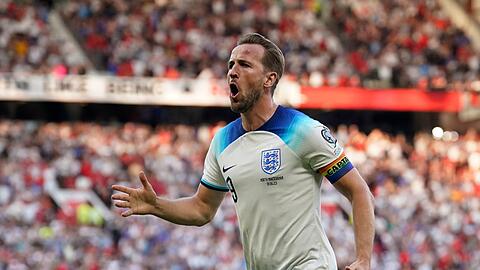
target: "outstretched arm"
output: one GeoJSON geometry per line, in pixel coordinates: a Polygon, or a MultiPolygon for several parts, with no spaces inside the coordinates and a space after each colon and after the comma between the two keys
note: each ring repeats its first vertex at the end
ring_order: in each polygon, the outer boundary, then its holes
{"type": "Polygon", "coordinates": [[[138,175],[143,186],[136,189],[118,185],[113,185],[112,189],[121,192],[112,195],[112,200],[115,200],[115,206],[128,209],[122,213],[122,216],[127,217],[131,215],[142,215],[151,214],[176,224],[202,226],[211,221],[215,214],[225,195],[225,192],[212,190],[200,185],[196,193],[190,197],[173,200],[158,197],[152,187],[150,183],[143,172],[138,175]]]}
{"type": "Polygon", "coordinates": [[[351,170],[336,182],[334,184],[335,188],[339,190],[342,194],[348,198],[352,205],[356,252],[356,261],[349,266],[346,267],[347,270],[359,270],[370,269],[370,263],[375,231],[374,218],[374,199],[366,183],[355,168],[351,170]]]}

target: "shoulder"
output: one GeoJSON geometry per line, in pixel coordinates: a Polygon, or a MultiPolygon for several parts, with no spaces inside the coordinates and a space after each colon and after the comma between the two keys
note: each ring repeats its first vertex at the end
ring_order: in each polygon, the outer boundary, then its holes
{"type": "Polygon", "coordinates": [[[237,119],[231,122],[222,128],[218,130],[214,136],[211,146],[215,148],[215,151],[217,155],[223,152],[224,149],[245,133],[242,127],[241,122],[241,118],[237,118],[237,119]]]}
{"type": "Polygon", "coordinates": [[[324,127],[320,122],[295,109],[280,106],[272,118],[262,129],[275,134],[281,138],[285,143],[295,149],[304,141],[306,137],[313,136],[313,131],[324,127]]]}
{"type": "Polygon", "coordinates": [[[241,124],[241,118],[237,118],[237,119],[231,122],[225,126],[219,129],[214,136],[214,140],[222,140],[227,139],[231,137],[241,136],[244,133],[241,124]]]}
{"type": "Polygon", "coordinates": [[[319,121],[312,118],[304,113],[292,108],[285,108],[285,110],[284,114],[290,117],[291,119],[291,123],[290,125],[297,128],[312,128],[320,126],[323,126],[319,121]]]}
{"type": "Polygon", "coordinates": [[[323,126],[320,122],[301,112],[295,109],[291,108],[284,107],[280,107],[278,111],[275,116],[275,118],[272,124],[274,126],[278,129],[282,129],[289,133],[296,133],[300,132],[301,133],[307,131],[312,128],[323,126]]]}

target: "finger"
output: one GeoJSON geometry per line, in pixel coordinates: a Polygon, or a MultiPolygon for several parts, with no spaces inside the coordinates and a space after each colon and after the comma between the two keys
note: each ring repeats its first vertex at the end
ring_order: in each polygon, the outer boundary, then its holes
{"type": "Polygon", "coordinates": [[[116,202],[113,204],[117,207],[122,208],[128,208],[130,207],[130,203],[129,202],[119,201],[120,202],[116,202]]]}
{"type": "Polygon", "coordinates": [[[112,185],[112,189],[118,191],[123,192],[128,194],[132,194],[131,193],[134,189],[127,187],[119,185],[112,185]]]}
{"type": "Polygon", "coordinates": [[[123,217],[127,217],[133,214],[133,211],[130,209],[126,211],[121,214],[123,217]]]}
{"type": "Polygon", "coordinates": [[[153,189],[144,172],[143,171],[139,173],[139,177],[142,184],[145,189],[149,190],[153,190],[153,189]]]}
{"type": "Polygon", "coordinates": [[[130,196],[124,193],[115,193],[117,194],[113,194],[111,197],[112,200],[118,200],[125,201],[129,201],[130,196]]]}

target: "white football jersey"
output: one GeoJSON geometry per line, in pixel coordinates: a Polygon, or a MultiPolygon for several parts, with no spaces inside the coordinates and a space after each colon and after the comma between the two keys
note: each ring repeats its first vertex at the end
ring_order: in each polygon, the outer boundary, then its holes
{"type": "Polygon", "coordinates": [[[243,129],[240,118],[219,130],[213,139],[206,157],[204,171],[201,184],[215,190],[231,192],[236,208],[247,267],[253,270],[268,270],[291,269],[305,270],[316,269],[337,269],[335,255],[320,222],[320,187],[323,176],[334,183],[353,168],[337,141],[330,133],[327,127],[300,112],[292,109],[279,106],[273,116],[257,130],[247,132],[243,129]]]}

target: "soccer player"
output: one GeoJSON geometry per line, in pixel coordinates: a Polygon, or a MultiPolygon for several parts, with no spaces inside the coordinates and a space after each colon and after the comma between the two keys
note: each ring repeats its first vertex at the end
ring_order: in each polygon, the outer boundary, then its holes
{"type": "Polygon", "coordinates": [[[177,224],[202,226],[212,220],[226,192],[230,192],[236,207],[247,269],[264,270],[295,269],[301,270],[320,269],[337,270],[335,255],[320,222],[320,187],[324,177],[330,181],[352,203],[355,239],[356,259],[345,269],[358,270],[369,269],[374,235],[374,221],[373,198],[365,182],[347,158],[338,142],[330,133],[327,127],[298,111],[275,104],[273,97],[274,90],[284,71],[284,57],[280,49],[269,40],[254,32],[240,38],[229,59],[227,79],[230,86],[231,109],[242,116],[217,132],[212,141],[205,161],[204,172],[197,191],[193,196],[174,200],[157,197],[144,173],[140,173],[141,188],[134,189],[117,185],[111,187],[119,192],[111,196],[117,207],[128,208],[121,216],[150,214],[177,224]]]}

